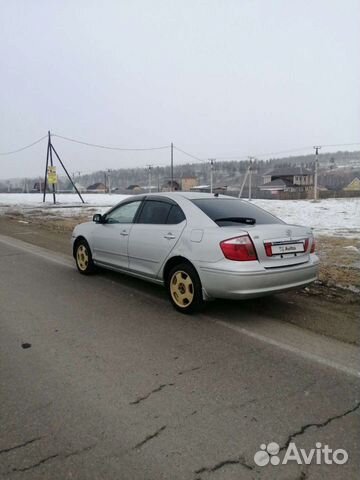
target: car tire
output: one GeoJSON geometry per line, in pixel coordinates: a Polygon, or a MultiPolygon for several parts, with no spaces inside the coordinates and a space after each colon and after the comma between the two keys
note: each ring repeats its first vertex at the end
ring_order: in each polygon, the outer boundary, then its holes
{"type": "Polygon", "coordinates": [[[202,287],[200,279],[195,269],[192,265],[185,263],[177,265],[170,270],[166,280],[166,286],[170,300],[175,309],[184,314],[189,314],[198,312],[203,308],[204,304],[202,293],[202,287]]]}
{"type": "Polygon", "coordinates": [[[74,254],[77,268],[80,273],[84,275],[89,275],[94,273],[96,269],[93,261],[90,247],[85,239],[79,239],[75,245],[75,249],[74,254]]]}

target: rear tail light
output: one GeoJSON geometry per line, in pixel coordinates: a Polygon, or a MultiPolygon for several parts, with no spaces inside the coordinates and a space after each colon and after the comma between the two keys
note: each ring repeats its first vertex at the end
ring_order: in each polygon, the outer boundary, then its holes
{"type": "Polygon", "coordinates": [[[309,238],[306,238],[304,244],[304,252],[307,252],[309,245],[309,238]]]}
{"type": "Polygon", "coordinates": [[[266,255],[269,257],[273,256],[272,255],[272,247],[271,243],[266,243],[264,244],[266,255]]]}
{"type": "Polygon", "coordinates": [[[225,257],[230,260],[239,261],[250,261],[257,260],[257,255],[253,244],[249,236],[245,235],[246,236],[241,236],[222,241],[220,244],[221,249],[225,257]]]}
{"type": "Polygon", "coordinates": [[[314,253],[315,251],[316,245],[315,238],[312,238],[312,242],[311,246],[310,253],[314,253]]]}

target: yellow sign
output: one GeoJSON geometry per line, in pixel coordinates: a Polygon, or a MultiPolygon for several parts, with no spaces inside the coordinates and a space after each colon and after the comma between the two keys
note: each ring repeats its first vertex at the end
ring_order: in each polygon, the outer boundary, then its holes
{"type": "Polygon", "coordinates": [[[57,179],[56,168],[55,166],[48,166],[47,176],[48,180],[48,184],[55,184],[57,183],[57,179]]]}

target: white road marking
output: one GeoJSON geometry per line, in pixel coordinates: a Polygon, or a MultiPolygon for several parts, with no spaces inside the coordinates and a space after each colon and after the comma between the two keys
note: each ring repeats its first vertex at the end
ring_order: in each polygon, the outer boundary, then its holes
{"type": "Polygon", "coordinates": [[[261,330],[261,326],[256,325],[253,329],[240,326],[221,320],[215,320],[215,323],[239,333],[297,355],[309,360],[359,378],[360,374],[359,362],[360,356],[360,348],[308,331],[302,329],[298,327],[271,320],[266,321],[277,327],[271,336],[255,330],[261,330]],[[275,338],[275,334],[278,338],[284,338],[283,332],[289,328],[286,337],[287,342],[281,341],[275,338]],[[294,345],[296,343],[302,347],[300,348],[294,345]]]}
{"type": "MultiPolygon", "coordinates": [[[[45,248],[41,247],[19,240],[15,238],[3,235],[0,235],[0,242],[11,247],[19,249],[31,254],[36,255],[42,258],[64,266],[69,266],[73,267],[74,265],[69,256],[52,251],[45,248]]],[[[69,253],[71,249],[69,241],[69,253]]]]}

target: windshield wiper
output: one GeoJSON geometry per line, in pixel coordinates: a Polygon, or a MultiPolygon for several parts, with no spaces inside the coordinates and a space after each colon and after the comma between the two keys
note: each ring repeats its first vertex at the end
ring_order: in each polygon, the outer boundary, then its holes
{"type": "Polygon", "coordinates": [[[242,223],[250,225],[252,225],[256,224],[256,219],[249,217],[225,217],[223,218],[219,218],[214,220],[214,222],[223,222],[227,221],[237,223],[242,223]]]}

